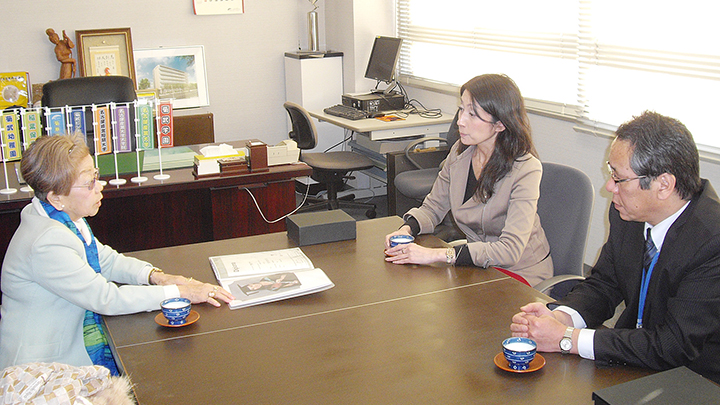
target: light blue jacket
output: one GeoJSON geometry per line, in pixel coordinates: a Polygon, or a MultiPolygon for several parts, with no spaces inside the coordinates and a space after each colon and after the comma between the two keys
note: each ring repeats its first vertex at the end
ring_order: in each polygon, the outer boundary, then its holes
{"type": "Polygon", "coordinates": [[[146,286],[149,272],[152,267],[149,263],[125,256],[98,242],[99,260],[102,272],[97,274],[87,262],[83,242],[63,224],[40,214],[33,205],[40,202],[36,199],[21,211],[21,222],[10,243],[3,262],[0,283],[2,290],[2,305],[0,313],[0,369],[28,362],[56,362],[79,366],[92,365],[84,346],[82,326],[86,309],[105,315],[118,315],[159,309],[159,303],[166,297],[162,286],[146,286]]]}

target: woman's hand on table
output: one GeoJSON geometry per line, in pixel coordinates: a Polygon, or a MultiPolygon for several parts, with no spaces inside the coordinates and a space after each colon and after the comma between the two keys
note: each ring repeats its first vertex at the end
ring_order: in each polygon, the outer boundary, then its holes
{"type": "Polygon", "coordinates": [[[407,243],[405,244],[399,244],[393,247],[389,247],[385,251],[386,256],[385,260],[397,264],[428,264],[438,262],[444,262],[446,257],[445,253],[446,249],[429,248],[418,245],[415,243],[407,243]]]}
{"type": "Polygon", "coordinates": [[[195,304],[206,302],[217,307],[221,305],[220,300],[228,303],[236,298],[223,288],[216,285],[201,282],[192,278],[177,275],[167,274],[160,272],[155,272],[152,276],[152,282],[156,285],[169,285],[173,284],[177,286],[180,292],[181,297],[190,299],[191,303],[195,304]]]}
{"type": "Polygon", "coordinates": [[[407,225],[403,225],[402,227],[398,229],[398,230],[386,235],[385,238],[385,248],[388,249],[390,248],[390,238],[393,236],[399,235],[406,236],[412,236],[410,227],[407,225]]]}
{"type": "Polygon", "coordinates": [[[181,297],[190,299],[193,304],[206,302],[216,307],[220,307],[221,305],[220,301],[228,303],[235,299],[228,291],[221,287],[207,283],[204,283],[194,280],[190,282],[182,285],[177,285],[181,295],[181,297]]]}

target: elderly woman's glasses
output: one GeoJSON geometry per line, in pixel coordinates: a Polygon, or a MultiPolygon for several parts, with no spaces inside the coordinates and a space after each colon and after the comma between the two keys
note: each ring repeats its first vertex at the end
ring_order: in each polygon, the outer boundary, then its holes
{"type": "Polygon", "coordinates": [[[82,185],[74,186],[71,187],[73,188],[85,188],[91,191],[95,189],[96,183],[98,181],[99,177],[99,170],[96,168],[93,173],[93,178],[88,182],[82,185]]]}
{"type": "Polygon", "coordinates": [[[644,175],[632,178],[618,178],[614,170],[611,166],[608,160],[606,163],[610,177],[612,180],[616,185],[622,183],[634,180],[636,180],[648,177],[649,176],[644,175]]]}

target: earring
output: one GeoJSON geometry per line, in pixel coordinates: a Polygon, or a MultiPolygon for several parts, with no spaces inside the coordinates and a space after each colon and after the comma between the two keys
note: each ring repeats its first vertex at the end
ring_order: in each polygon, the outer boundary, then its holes
{"type": "Polygon", "coordinates": [[[65,206],[63,203],[60,208],[60,212],[61,211],[65,208],[65,206]]]}

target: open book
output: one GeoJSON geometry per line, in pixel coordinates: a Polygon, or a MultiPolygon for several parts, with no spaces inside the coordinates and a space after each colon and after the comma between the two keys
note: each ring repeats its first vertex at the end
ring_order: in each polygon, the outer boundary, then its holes
{"type": "Polygon", "coordinates": [[[334,285],[322,270],[314,267],[309,258],[304,254],[300,248],[292,248],[279,250],[209,257],[211,265],[220,284],[237,298],[228,304],[231,309],[241,308],[322,291],[333,287],[334,285]]]}

